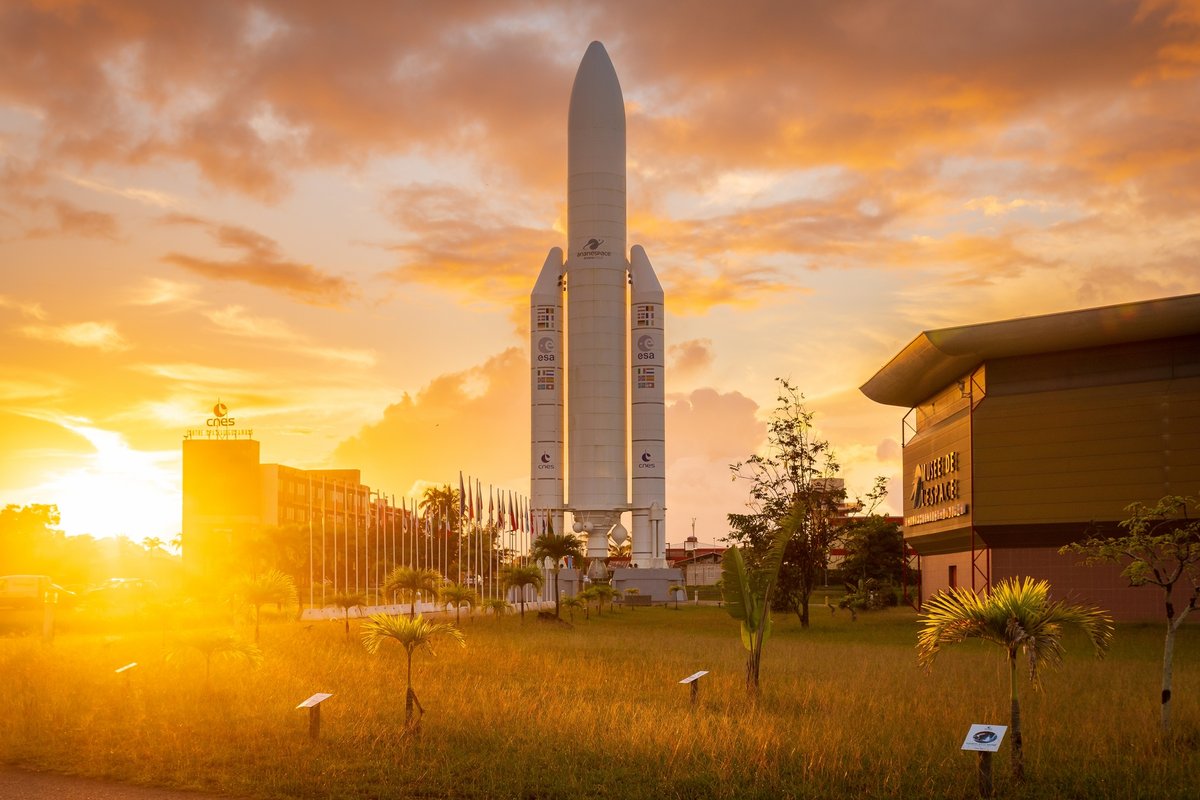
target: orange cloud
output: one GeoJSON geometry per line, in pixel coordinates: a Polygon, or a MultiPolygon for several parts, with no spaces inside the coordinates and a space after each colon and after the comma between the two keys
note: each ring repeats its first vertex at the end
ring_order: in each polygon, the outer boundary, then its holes
{"type": "Polygon", "coordinates": [[[685,341],[670,345],[668,349],[668,355],[671,360],[669,370],[674,379],[688,380],[704,372],[714,362],[713,344],[712,340],[707,338],[699,338],[685,341]]]}
{"type": "Polygon", "coordinates": [[[21,326],[17,329],[20,334],[29,338],[49,342],[59,343],[82,348],[89,348],[110,352],[128,349],[129,345],[117,330],[114,324],[107,322],[88,322],[59,325],[35,324],[21,326]]]}
{"type": "Polygon", "coordinates": [[[163,217],[162,221],[170,224],[193,225],[205,228],[220,246],[243,251],[238,259],[221,261],[178,253],[167,253],[162,260],[212,280],[244,282],[282,292],[308,304],[323,306],[338,306],[357,294],[353,285],[344,278],[327,274],[310,265],[283,259],[276,241],[243,227],[210,223],[193,217],[174,214],[163,217]]]}

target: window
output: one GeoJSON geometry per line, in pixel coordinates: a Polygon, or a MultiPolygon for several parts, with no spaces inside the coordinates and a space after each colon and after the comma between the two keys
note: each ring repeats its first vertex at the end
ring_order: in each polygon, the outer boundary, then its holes
{"type": "Polygon", "coordinates": [[[949,565],[948,570],[948,584],[950,588],[957,588],[957,565],[949,565]]]}

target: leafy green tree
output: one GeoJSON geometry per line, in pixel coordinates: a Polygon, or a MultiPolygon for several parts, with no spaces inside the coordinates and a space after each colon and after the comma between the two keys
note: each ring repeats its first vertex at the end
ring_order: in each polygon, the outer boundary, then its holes
{"type": "Polygon", "coordinates": [[[478,595],[474,589],[460,584],[451,584],[441,588],[439,595],[440,599],[447,607],[453,606],[456,613],[456,625],[461,623],[460,613],[462,604],[467,604],[470,610],[478,605],[478,595]]]}
{"type": "Polygon", "coordinates": [[[917,651],[920,665],[930,665],[944,645],[955,644],[971,638],[993,642],[1006,649],[1009,663],[1012,742],[1011,755],[1014,781],[1024,781],[1023,746],[1018,688],[1017,658],[1020,651],[1027,657],[1030,680],[1035,689],[1039,686],[1039,667],[1061,665],[1063,651],[1062,638],[1064,625],[1077,625],[1089,639],[1097,657],[1102,657],[1109,647],[1113,633],[1111,618],[1101,609],[1049,600],[1049,582],[1013,578],[997,583],[985,597],[962,586],[934,595],[923,607],[921,615],[923,626],[918,635],[917,651]]]}
{"type": "Polygon", "coordinates": [[[827,442],[816,437],[813,426],[813,414],[804,409],[802,394],[785,379],[778,379],[780,389],[776,407],[768,424],[768,446],[766,455],[756,454],[729,467],[733,477],[749,482],[749,514],[730,514],[731,539],[744,547],[766,554],[780,531],[787,532],[788,540],[778,578],[779,605],[795,610],[804,628],[809,626],[809,600],[828,562],[829,551],[837,538],[835,519],[846,492],[836,479],[840,468],[827,442]]]}
{"type": "Polygon", "coordinates": [[[1173,660],[1177,630],[1200,602],[1200,518],[1189,517],[1188,506],[1200,511],[1200,497],[1165,496],[1151,508],[1137,502],[1125,507],[1130,517],[1118,524],[1128,532],[1123,536],[1094,536],[1059,549],[1062,554],[1072,553],[1085,556],[1085,564],[1106,563],[1124,565],[1122,574],[1132,586],[1156,586],[1162,589],[1166,623],[1161,690],[1160,726],[1164,736],[1169,732],[1173,677],[1173,660]],[[1176,585],[1185,587],[1182,607],[1176,607],[1174,592],[1176,585]]]}
{"type": "Polygon", "coordinates": [[[349,610],[353,608],[359,608],[368,605],[368,600],[365,593],[359,592],[339,592],[332,597],[331,604],[343,610],[345,623],[345,633],[348,640],[350,634],[349,617],[349,610]]]}
{"type": "Polygon", "coordinates": [[[56,542],[65,536],[57,527],[62,521],[57,505],[34,504],[22,506],[9,504],[0,510],[0,574],[30,574],[53,573],[55,564],[53,556],[56,542]]]}
{"type": "Polygon", "coordinates": [[[897,523],[881,515],[872,515],[851,519],[842,530],[840,536],[846,554],[840,565],[841,576],[846,583],[861,580],[899,584],[903,578],[904,560],[904,541],[902,529],[897,523]]]}
{"type": "Polygon", "coordinates": [[[562,560],[568,557],[572,557],[578,561],[582,561],[584,557],[582,542],[575,535],[567,533],[557,535],[552,531],[535,538],[531,548],[531,554],[536,561],[541,561],[549,557],[552,562],[553,588],[555,599],[555,612],[556,618],[561,618],[561,606],[559,592],[559,576],[562,560]]]}
{"type": "Polygon", "coordinates": [[[420,616],[407,619],[399,615],[375,614],[362,627],[361,634],[364,646],[370,654],[376,654],[381,644],[390,638],[404,648],[407,658],[406,681],[406,710],[405,723],[407,731],[414,732],[419,729],[420,719],[414,719],[414,707],[423,715],[424,711],[414,691],[412,681],[412,659],[414,651],[421,649],[434,656],[433,642],[441,636],[447,636],[465,648],[465,640],[462,632],[456,626],[446,623],[433,623],[420,616]]]}
{"type": "Polygon", "coordinates": [[[292,577],[277,570],[271,570],[242,581],[238,594],[246,604],[254,608],[255,628],[255,644],[260,640],[261,606],[273,603],[281,608],[286,605],[294,605],[298,602],[296,587],[292,577]]]}
{"type": "Polygon", "coordinates": [[[262,661],[262,652],[255,644],[249,643],[229,633],[206,632],[191,634],[180,641],[166,653],[166,661],[174,661],[180,659],[186,652],[194,650],[202,655],[205,660],[205,681],[207,685],[211,675],[211,665],[214,658],[232,661],[242,661],[256,668],[262,661]]]}
{"type": "Polygon", "coordinates": [[[746,668],[746,687],[753,697],[758,694],[762,648],[771,628],[770,605],[771,595],[775,587],[790,534],[787,529],[780,527],[770,548],[765,555],[748,565],[741,548],[735,545],[726,550],[722,560],[722,587],[723,597],[729,614],[740,623],[741,640],[748,653],[746,668]]]}
{"type": "Polygon", "coordinates": [[[500,577],[501,585],[505,591],[509,589],[515,589],[519,597],[522,621],[524,619],[525,607],[525,587],[532,586],[540,590],[544,582],[543,572],[537,567],[532,565],[508,565],[501,570],[500,577]]]}
{"type": "Polygon", "coordinates": [[[406,600],[410,605],[409,619],[415,618],[417,597],[421,593],[430,598],[436,597],[439,589],[443,582],[442,576],[437,570],[405,566],[401,566],[394,569],[385,579],[383,587],[385,595],[390,598],[398,595],[406,600]]]}

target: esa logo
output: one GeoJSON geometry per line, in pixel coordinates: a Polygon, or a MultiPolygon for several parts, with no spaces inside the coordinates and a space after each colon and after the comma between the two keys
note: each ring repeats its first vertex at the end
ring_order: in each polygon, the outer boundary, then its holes
{"type": "Polygon", "coordinates": [[[637,341],[637,360],[644,361],[651,361],[656,360],[654,351],[655,341],[653,336],[647,334],[639,337],[637,341]]]}
{"type": "Polygon", "coordinates": [[[538,340],[537,347],[538,351],[536,361],[543,363],[554,363],[556,359],[555,349],[555,342],[553,338],[548,336],[544,336],[538,340]]]}

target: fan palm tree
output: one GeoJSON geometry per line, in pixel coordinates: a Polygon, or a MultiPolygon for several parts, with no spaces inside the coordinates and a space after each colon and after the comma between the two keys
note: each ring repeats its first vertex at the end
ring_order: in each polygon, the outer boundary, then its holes
{"type": "Polygon", "coordinates": [[[377,614],[369,617],[368,621],[363,624],[361,633],[364,646],[370,654],[375,654],[386,639],[396,640],[404,649],[407,657],[406,682],[406,727],[410,732],[419,729],[419,718],[414,722],[414,706],[423,716],[424,710],[417,698],[412,686],[412,659],[414,651],[422,649],[434,656],[433,642],[442,635],[448,636],[464,648],[465,642],[462,632],[455,626],[448,623],[433,623],[420,616],[408,619],[397,615],[377,614]]]}
{"type": "Polygon", "coordinates": [[[368,604],[368,600],[365,593],[359,592],[339,592],[332,597],[331,604],[340,608],[344,611],[345,627],[345,634],[348,639],[350,634],[349,621],[349,609],[364,606],[368,604]]]}
{"type": "Polygon", "coordinates": [[[583,609],[586,615],[587,601],[578,594],[566,598],[562,601],[561,605],[568,608],[570,620],[573,624],[573,615],[576,610],[583,609]]]}
{"type": "Polygon", "coordinates": [[[519,596],[522,621],[524,619],[525,605],[525,586],[534,586],[537,590],[543,586],[544,580],[543,574],[538,567],[530,565],[509,565],[502,569],[500,575],[501,585],[506,590],[515,588],[519,596]]]}
{"type": "Polygon", "coordinates": [[[434,597],[442,583],[442,576],[437,570],[404,566],[400,566],[393,570],[386,578],[384,582],[384,592],[389,598],[398,593],[410,603],[410,619],[415,618],[416,614],[415,607],[418,593],[423,592],[428,596],[434,597]]]}
{"type": "Polygon", "coordinates": [[[451,584],[440,589],[439,596],[442,602],[448,606],[453,606],[456,613],[456,625],[461,623],[460,615],[461,605],[466,603],[471,610],[478,605],[478,595],[474,589],[461,584],[451,584]]]}
{"type": "Polygon", "coordinates": [[[491,610],[497,619],[502,616],[511,608],[504,598],[488,598],[481,603],[481,607],[488,610],[491,610]]]}
{"type": "Polygon", "coordinates": [[[271,570],[243,580],[238,593],[245,603],[253,607],[255,615],[255,644],[259,642],[261,607],[273,602],[279,606],[295,604],[297,600],[297,591],[293,578],[277,570],[271,570]]]}
{"type": "Polygon", "coordinates": [[[577,599],[582,602],[582,606],[585,614],[585,620],[590,620],[590,602],[598,599],[598,595],[592,586],[577,593],[573,599],[577,599]]]}
{"type": "Polygon", "coordinates": [[[603,608],[603,602],[607,600],[610,602],[610,606],[617,592],[610,584],[595,584],[588,590],[593,592],[598,604],[598,614],[602,614],[603,608]]]}
{"type": "Polygon", "coordinates": [[[1012,777],[1019,782],[1024,780],[1022,736],[1018,695],[1017,661],[1018,651],[1024,652],[1028,662],[1030,680],[1036,690],[1039,685],[1039,667],[1061,665],[1063,651],[1062,638],[1064,625],[1077,625],[1089,639],[1097,657],[1103,657],[1114,635],[1111,617],[1101,609],[1049,600],[1049,582],[1012,578],[996,584],[988,595],[981,596],[964,587],[938,593],[924,605],[921,616],[924,624],[918,635],[918,660],[923,665],[931,664],[943,646],[974,638],[995,642],[1006,649],[1009,659],[1012,742],[1012,777]]]}
{"type": "Polygon", "coordinates": [[[243,661],[257,667],[262,661],[262,651],[254,644],[248,643],[229,633],[199,632],[182,640],[166,654],[166,660],[171,661],[179,659],[186,652],[190,650],[198,651],[205,659],[205,681],[207,686],[210,679],[212,662],[215,656],[226,660],[243,661]]]}
{"type": "Polygon", "coordinates": [[[555,610],[556,618],[560,618],[561,605],[559,591],[559,576],[562,559],[569,557],[582,561],[584,557],[582,543],[575,535],[568,533],[556,534],[551,531],[537,537],[534,541],[530,551],[535,560],[541,561],[549,557],[552,561],[552,571],[554,582],[553,588],[555,599],[555,610]]]}
{"type": "Polygon", "coordinates": [[[681,592],[685,595],[684,599],[686,600],[686,586],[679,584],[671,584],[668,588],[668,592],[675,600],[675,609],[679,610],[679,596],[681,592]]]}

